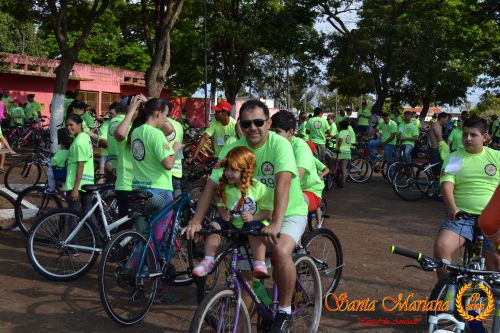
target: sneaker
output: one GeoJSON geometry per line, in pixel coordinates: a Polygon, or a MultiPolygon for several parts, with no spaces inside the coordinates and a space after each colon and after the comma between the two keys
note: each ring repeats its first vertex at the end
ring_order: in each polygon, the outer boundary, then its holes
{"type": "Polygon", "coordinates": [[[273,324],[268,332],[269,333],[287,333],[289,332],[289,328],[292,323],[293,319],[291,314],[288,314],[280,311],[277,315],[273,324]]]}
{"type": "Polygon", "coordinates": [[[214,265],[214,261],[209,260],[207,259],[203,259],[192,271],[192,275],[196,277],[203,277],[207,275],[212,269],[214,265]]]}
{"type": "Polygon", "coordinates": [[[56,193],[55,189],[52,189],[46,188],[44,191],[45,194],[51,195],[55,195],[56,193]]]}
{"type": "Polygon", "coordinates": [[[254,262],[254,276],[259,279],[268,278],[269,276],[267,266],[265,263],[260,262],[256,262],[255,264],[254,262]]]}

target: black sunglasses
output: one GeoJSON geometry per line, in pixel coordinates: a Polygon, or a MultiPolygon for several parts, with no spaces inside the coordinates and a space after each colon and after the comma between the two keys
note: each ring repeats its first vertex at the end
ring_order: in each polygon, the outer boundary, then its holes
{"type": "Polygon", "coordinates": [[[241,120],[240,123],[241,127],[246,129],[250,127],[252,123],[257,127],[262,127],[264,124],[266,120],[260,119],[255,119],[251,120],[241,120]]]}

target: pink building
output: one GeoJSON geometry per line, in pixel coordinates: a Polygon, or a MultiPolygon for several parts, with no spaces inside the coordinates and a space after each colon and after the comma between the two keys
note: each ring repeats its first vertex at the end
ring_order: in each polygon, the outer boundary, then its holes
{"type": "MultiPolygon", "coordinates": [[[[122,96],[140,93],[146,94],[144,73],[136,71],[126,70],[76,63],[71,73],[68,84],[67,89],[75,92],[78,99],[82,100],[93,108],[98,116],[104,114],[112,102],[119,101],[122,96]]],[[[1,53],[0,58],[0,89],[9,89],[11,98],[16,98],[23,102],[27,100],[26,96],[31,93],[35,94],[35,100],[41,104],[43,115],[50,116],[50,106],[55,78],[54,70],[58,65],[60,61],[22,55],[1,53]]],[[[180,110],[186,109],[188,118],[192,126],[199,127],[205,127],[205,115],[203,99],[179,98],[171,100],[175,106],[174,115],[180,116],[180,110]]],[[[164,89],[159,97],[167,99],[170,97],[171,89],[164,89]]]]}

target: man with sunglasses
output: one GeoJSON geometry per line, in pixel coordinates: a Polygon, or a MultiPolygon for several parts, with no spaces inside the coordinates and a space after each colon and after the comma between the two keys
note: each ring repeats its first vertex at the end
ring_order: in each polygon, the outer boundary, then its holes
{"type": "MultiPolygon", "coordinates": [[[[270,333],[288,332],[288,328],[292,321],[291,304],[296,278],[296,272],[291,255],[304,232],[307,221],[308,208],[303,198],[300,181],[292,147],[289,141],[278,134],[269,131],[271,126],[268,107],[262,102],[258,100],[249,100],[243,104],[240,110],[240,126],[245,136],[222,149],[219,158],[223,159],[230,150],[237,146],[246,146],[256,155],[257,167],[254,177],[269,187],[274,190],[274,198],[272,222],[269,226],[263,228],[263,232],[269,234],[265,241],[273,250],[275,279],[279,293],[279,311],[270,333]]],[[[201,229],[203,220],[217,187],[223,171],[222,169],[215,169],[212,174],[198,203],[195,214],[184,231],[189,239],[193,239],[197,231],[201,229]]]]}
{"type": "Polygon", "coordinates": [[[191,158],[187,160],[189,164],[196,158],[202,147],[204,147],[209,138],[212,138],[215,155],[215,157],[218,157],[223,147],[229,142],[233,142],[236,138],[236,120],[230,116],[232,108],[231,104],[226,101],[221,101],[211,109],[215,111],[215,119],[205,131],[205,132],[197,146],[195,152],[191,158]]]}

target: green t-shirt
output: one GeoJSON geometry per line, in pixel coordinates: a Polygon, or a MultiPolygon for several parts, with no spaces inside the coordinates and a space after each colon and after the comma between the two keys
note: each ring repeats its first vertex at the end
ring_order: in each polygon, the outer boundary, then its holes
{"type": "Polygon", "coordinates": [[[165,170],[161,162],[166,158],[174,154],[174,150],[170,148],[167,139],[161,130],[144,123],[143,125],[133,130],[131,138],[131,144],[133,159],[133,177],[132,188],[142,188],[157,189],[173,191],[172,180],[172,175],[171,171],[165,170]]]}
{"type": "Polygon", "coordinates": [[[233,117],[229,117],[229,123],[225,126],[215,119],[211,124],[205,131],[207,135],[213,138],[213,142],[215,154],[216,157],[218,157],[223,147],[228,144],[228,140],[232,137],[236,138],[236,121],[233,117]]]}
{"type": "MultiPolygon", "coordinates": [[[[252,179],[252,185],[247,190],[245,196],[244,203],[240,210],[243,213],[248,213],[254,215],[266,210],[273,211],[273,191],[256,179],[252,179]]],[[[226,205],[223,203],[221,198],[217,198],[217,206],[225,209],[229,211],[234,210],[241,198],[241,191],[233,185],[226,185],[224,189],[226,200],[226,205]]],[[[242,230],[244,223],[239,214],[234,214],[231,222],[236,228],[242,230]]],[[[265,226],[270,223],[266,220],[261,221],[265,226]]]]}
{"type": "Polygon", "coordinates": [[[401,144],[403,145],[407,144],[412,146],[416,145],[414,141],[404,140],[404,138],[412,138],[419,135],[419,132],[416,126],[410,122],[409,124],[403,123],[399,126],[398,130],[399,134],[403,139],[402,141],[401,139],[401,144]]]}
{"type": "Polygon", "coordinates": [[[460,149],[464,149],[464,147],[462,141],[462,129],[458,128],[454,128],[451,132],[448,138],[448,139],[451,143],[451,149],[455,151],[456,150],[460,149]]]}
{"type": "Polygon", "coordinates": [[[68,160],[67,175],[65,186],[65,190],[68,191],[73,190],[75,184],[78,162],[84,162],[84,166],[82,178],[79,189],[80,191],[82,185],[94,183],[94,172],[93,149],[90,137],[85,133],[80,133],[74,140],[70,147],[68,160]]]}
{"type": "Polygon", "coordinates": [[[14,123],[18,125],[23,125],[24,123],[24,121],[25,113],[23,108],[18,106],[19,107],[14,107],[10,109],[9,110],[10,115],[14,118],[14,123]]]}
{"type": "Polygon", "coordinates": [[[403,122],[402,119],[401,115],[396,116],[392,112],[389,116],[391,120],[393,120],[398,125],[399,125],[403,122]]]}
{"type": "Polygon", "coordinates": [[[27,103],[25,109],[25,115],[26,119],[32,119],[36,120],[40,115],[41,111],[41,107],[39,103],[35,101],[31,102],[32,103],[29,102],[27,103]]]}
{"type": "Polygon", "coordinates": [[[83,120],[87,125],[89,129],[93,129],[95,125],[95,119],[90,113],[86,112],[81,117],[83,120]]]}
{"type": "Polygon", "coordinates": [[[418,118],[412,118],[411,121],[411,123],[415,125],[417,129],[420,129],[421,125],[420,119],[418,118]]]}
{"type": "Polygon", "coordinates": [[[299,123],[299,127],[297,133],[298,134],[302,136],[302,140],[303,139],[307,141],[309,140],[309,136],[306,131],[306,129],[307,121],[306,121],[299,123]]]}
{"type": "Polygon", "coordinates": [[[108,158],[112,165],[116,170],[117,166],[118,143],[118,141],[114,137],[114,133],[116,129],[121,123],[125,118],[125,114],[119,114],[109,122],[108,129],[107,139],[108,143],[108,149],[107,147],[108,154],[108,158]]]}
{"type": "MultiPolygon", "coordinates": [[[[239,146],[244,146],[250,149],[256,156],[257,167],[254,176],[258,180],[274,191],[275,185],[275,179],[274,175],[280,172],[290,172],[292,177],[289,194],[289,200],[287,208],[285,212],[285,216],[307,216],[308,208],[306,203],[303,198],[292,146],[288,140],[273,132],[269,132],[269,135],[264,145],[256,149],[249,147],[245,136],[234,143],[223,148],[219,157],[222,160],[232,148],[239,146]]],[[[223,171],[221,168],[213,170],[211,178],[214,182],[218,183],[223,171]]]]}
{"type": "Polygon", "coordinates": [[[389,120],[389,123],[385,123],[382,119],[380,123],[379,121],[378,127],[381,133],[381,141],[384,142],[394,133],[395,134],[393,140],[387,143],[389,144],[396,144],[397,138],[397,134],[398,128],[397,124],[393,120],[389,120]]]}
{"type": "Polygon", "coordinates": [[[2,139],[4,137],[3,134],[1,126],[0,127],[0,139],[2,139]]]}
{"type": "Polygon", "coordinates": [[[351,137],[351,145],[355,145],[357,142],[356,138],[356,134],[352,126],[350,125],[349,124],[348,129],[349,130],[351,137]]]}
{"type": "Polygon", "coordinates": [[[6,105],[7,106],[7,110],[9,110],[14,107],[15,107],[13,103],[13,98],[9,97],[3,97],[2,100],[6,105]]]}
{"type": "MultiPolygon", "coordinates": [[[[174,142],[178,142],[182,145],[184,131],[182,125],[177,121],[169,117],[168,119],[174,127],[174,131],[166,138],[172,147],[174,142]]],[[[172,175],[177,178],[182,178],[182,153],[179,153],[175,160],[174,165],[171,171],[172,175]]]]}
{"type": "Polygon", "coordinates": [[[363,126],[369,126],[369,121],[372,115],[370,110],[367,108],[363,109],[358,113],[358,125],[363,126]]]}
{"type": "Polygon", "coordinates": [[[297,168],[303,168],[305,172],[300,184],[303,191],[307,191],[311,192],[315,194],[321,198],[324,187],[324,182],[319,178],[318,173],[314,159],[315,159],[310,148],[307,143],[303,140],[297,137],[293,137],[291,143],[296,162],[297,168]]]}
{"type": "Polygon", "coordinates": [[[318,175],[319,175],[325,170],[326,166],[326,165],[321,162],[320,160],[315,157],[314,158],[314,162],[316,166],[317,172],[318,170],[318,175]]]}
{"type": "Polygon", "coordinates": [[[341,130],[338,134],[338,139],[343,141],[342,142],[340,148],[340,152],[351,152],[351,148],[352,140],[349,130],[341,130]]]}
{"type": "Polygon", "coordinates": [[[487,147],[483,147],[483,152],[476,154],[469,154],[464,150],[460,150],[453,152],[443,166],[443,174],[440,179],[441,183],[446,182],[450,182],[454,183],[454,191],[453,193],[457,207],[462,210],[471,214],[480,214],[489,201],[500,183],[500,174],[499,170],[500,164],[500,151],[496,151],[487,147]]]}
{"type": "Polygon", "coordinates": [[[500,125],[499,120],[494,120],[492,124],[492,135],[496,137],[500,137],[500,125]]]}
{"type": "Polygon", "coordinates": [[[62,149],[55,153],[54,155],[51,159],[51,166],[54,168],[62,168],[66,167],[66,163],[68,159],[69,155],[69,150],[62,149]]]}
{"type": "MultiPolygon", "coordinates": [[[[99,135],[98,140],[105,140],[107,141],[109,127],[110,121],[109,119],[107,120],[105,120],[101,125],[99,129],[99,135]]],[[[104,156],[108,156],[108,152],[107,148],[101,148],[101,155],[104,156]]]]}
{"type": "MultiPolygon", "coordinates": [[[[116,167],[116,173],[115,190],[132,191],[133,171],[132,152],[130,148],[127,144],[128,138],[118,142],[114,136],[116,129],[124,119],[125,115],[121,114],[111,120],[108,130],[108,155],[111,160],[111,153],[114,159],[110,161],[115,169],[116,167]]],[[[129,131],[131,126],[129,125],[129,131]]]]}
{"type": "Polygon", "coordinates": [[[338,127],[339,125],[339,123],[347,118],[344,116],[345,117],[339,116],[337,116],[335,119],[335,123],[338,127]]]}
{"type": "Polygon", "coordinates": [[[310,131],[309,136],[309,140],[317,144],[326,144],[326,132],[330,130],[331,128],[327,120],[321,117],[314,117],[309,119],[305,128],[310,131]]]}

